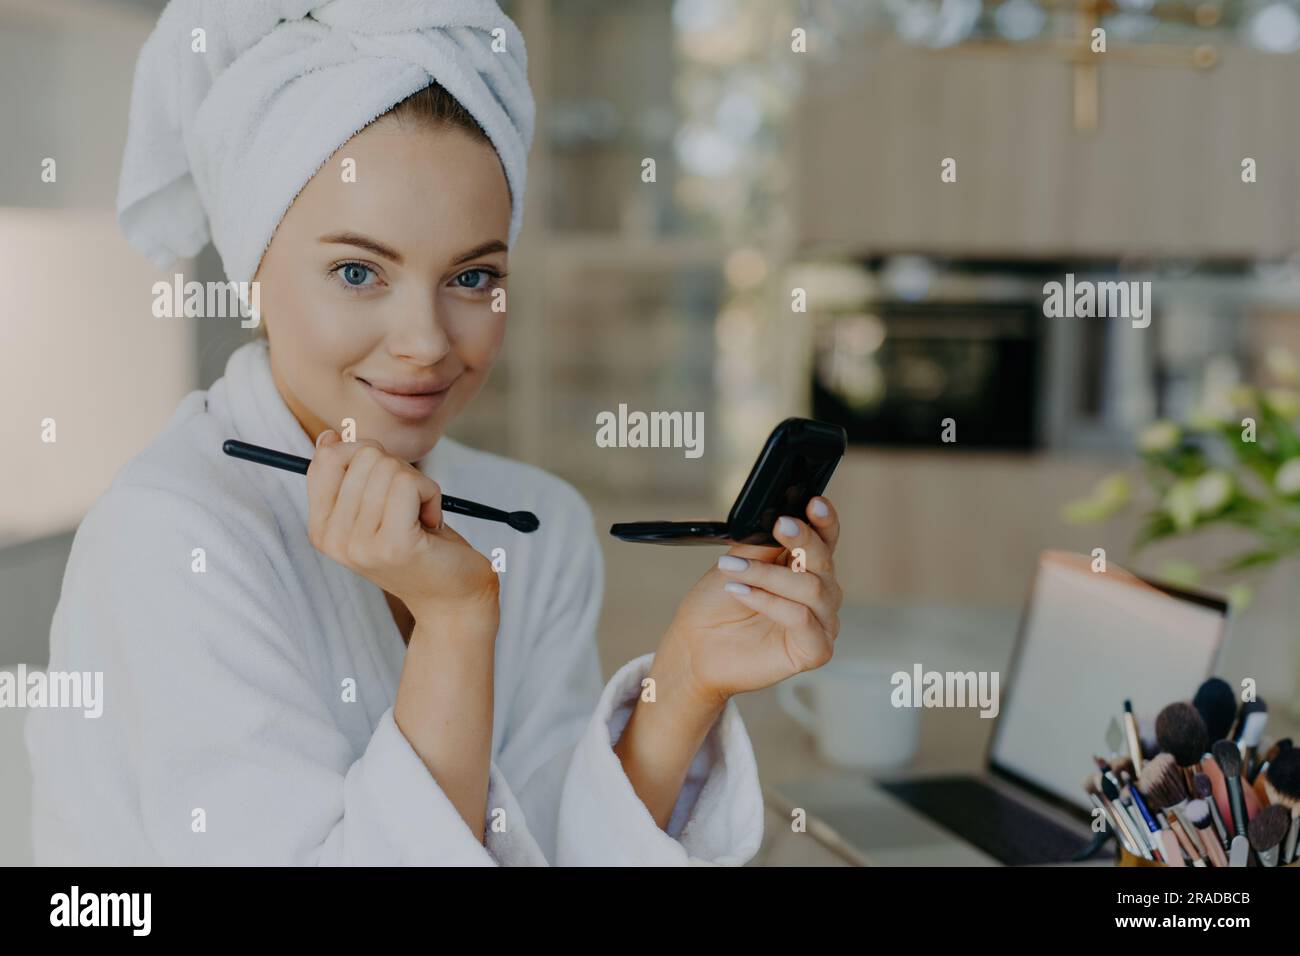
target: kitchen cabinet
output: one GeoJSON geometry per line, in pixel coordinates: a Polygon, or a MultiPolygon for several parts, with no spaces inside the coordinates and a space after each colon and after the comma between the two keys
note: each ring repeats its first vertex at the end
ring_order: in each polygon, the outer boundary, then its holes
{"type": "Polygon", "coordinates": [[[882,39],[834,62],[806,61],[806,84],[792,127],[792,194],[800,246],[830,246],[858,254],[910,251],[934,254],[1022,257],[1147,255],[1213,257],[1284,257],[1295,249],[1300,148],[1300,117],[1288,102],[1300,79],[1300,56],[1269,55],[1219,43],[1220,64],[1209,71],[1108,60],[1100,54],[1100,128],[1088,133],[1073,129],[1071,66],[1054,56],[963,48],[935,53],[882,39]],[[1242,183],[1241,162],[1247,156],[1257,163],[1257,183],[1242,183]],[[957,160],[956,182],[941,182],[941,161],[957,160]]]}

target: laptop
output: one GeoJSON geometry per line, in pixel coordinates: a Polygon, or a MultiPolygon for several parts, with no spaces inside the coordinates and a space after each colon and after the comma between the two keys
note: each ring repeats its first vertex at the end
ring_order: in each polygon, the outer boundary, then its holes
{"type": "Polygon", "coordinates": [[[1092,841],[1091,804],[1081,785],[1094,767],[1093,755],[1106,755],[1105,730],[1129,698],[1138,716],[1150,720],[1170,701],[1191,699],[1200,683],[1213,672],[1228,625],[1228,605],[1219,598],[1147,580],[1111,565],[1103,572],[1094,571],[1090,557],[1053,551],[1040,556],[1008,672],[1001,677],[1001,704],[981,774],[969,776],[912,777],[870,780],[840,773],[768,789],[773,803],[802,806],[817,823],[823,842],[854,862],[890,865],[1022,865],[1068,863],[1092,841]]]}

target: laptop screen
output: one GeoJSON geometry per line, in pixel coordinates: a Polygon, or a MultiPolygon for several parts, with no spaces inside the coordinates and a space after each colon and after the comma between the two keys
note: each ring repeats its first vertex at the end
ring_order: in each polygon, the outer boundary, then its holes
{"type": "Polygon", "coordinates": [[[1130,699],[1139,722],[1150,721],[1169,702],[1192,699],[1200,683],[1211,673],[1226,626],[1226,605],[1216,600],[1156,586],[1111,565],[1106,572],[1093,572],[1091,558],[1060,552],[1045,552],[1040,558],[1010,674],[1003,680],[1004,696],[990,754],[993,769],[1022,779],[1057,799],[1085,810],[1091,808],[1082,784],[1094,766],[1093,755],[1107,755],[1106,733],[1110,718],[1122,715],[1124,699],[1130,699]]]}

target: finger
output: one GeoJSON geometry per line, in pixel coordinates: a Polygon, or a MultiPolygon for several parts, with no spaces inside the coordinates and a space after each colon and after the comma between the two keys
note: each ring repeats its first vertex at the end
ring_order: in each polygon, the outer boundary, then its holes
{"type": "Polygon", "coordinates": [[[840,535],[840,525],[838,515],[834,507],[824,495],[813,498],[809,503],[807,510],[807,517],[809,521],[826,544],[831,554],[835,551],[840,535]]]}
{"type": "Polygon", "coordinates": [[[829,570],[831,566],[831,551],[827,544],[809,524],[793,516],[782,516],[774,525],[773,534],[792,555],[797,548],[803,550],[805,568],[809,571],[816,573],[829,570]]]}
{"type": "Polygon", "coordinates": [[[806,606],[814,612],[824,630],[829,634],[835,634],[838,605],[838,585],[834,580],[812,572],[796,572],[785,566],[747,560],[726,554],[719,559],[718,567],[728,578],[768,592],[806,606]]]}
{"type": "Polygon", "coordinates": [[[768,563],[778,563],[784,561],[785,551],[784,547],[778,546],[770,546],[735,544],[729,548],[727,554],[750,560],[755,560],[768,563]]]}
{"type": "Polygon", "coordinates": [[[324,536],[327,545],[337,548],[344,548],[352,535],[364,496],[366,484],[374,467],[387,456],[372,444],[356,448],[348,463],[331,512],[325,523],[324,536]]]}
{"type": "Polygon", "coordinates": [[[316,441],[317,450],[308,467],[307,478],[309,505],[309,536],[313,542],[321,541],[320,534],[332,510],[350,455],[342,445],[338,433],[329,428],[319,434],[316,441]]]}
{"type": "Polygon", "coordinates": [[[390,485],[380,530],[386,532],[406,530],[415,525],[423,525],[425,530],[434,531],[440,527],[442,519],[440,499],[441,495],[439,486],[425,475],[412,468],[398,470],[390,485]]]}
{"type": "Polygon", "coordinates": [[[442,492],[440,486],[425,474],[413,469],[415,475],[417,479],[417,486],[420,496],[420,502],[419,521],[428,528],[439,529],[443,528],[443,515],[441,503],[442,492]]]}
{"type": "Polygon", "coordinates": [[[797,662],[803,670],[819,667],[829,659],[833,650],[833,641],[823,628],[813,612],[806,606],[758,588],[752,588],[740,582],[728,581],[726,587],[735,600],[783,627],[795,646],[803,651],[804,661],[797,662]]]}
{"type": "Polygon", "coordinates": [[[362,447],[375,447],[382,451],[383,447],[376,441],[368,439],[355,442],[343,442],[337,432],[332,429],[326,429],[317,436],[316,445],[317,450],[308,467],[308,495],[313,518],[324,521],[332,509],[346,469],[352,458],[362,447]]]}
{"type": "Polygon", "coordinates": [[[402,463],[391,456],[385,456],[372,468],[364,489],[361,505],[353,526],[353,535],[361,534],[374,536],[382,521],[387,499],[389,486],[402,467],[402,463]]]}

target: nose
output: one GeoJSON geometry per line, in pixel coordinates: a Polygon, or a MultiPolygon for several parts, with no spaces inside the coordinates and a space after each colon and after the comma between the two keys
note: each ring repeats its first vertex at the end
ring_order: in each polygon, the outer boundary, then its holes
{"type": "Polygon", "coordinates": [[[450,350],[450,340],[437,314],[436,297],[431,294],[424,294],[416,302],[406,303],[401,307],[395,326],[388,336],[387,347],[393,357],[415,365],[432,366],[442,359],[450,350]]]}

